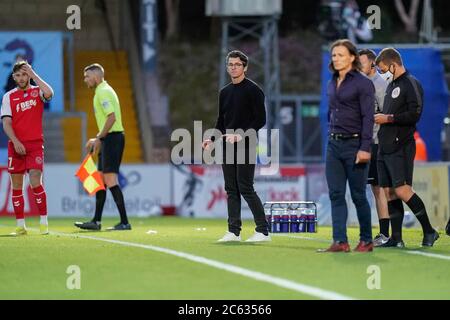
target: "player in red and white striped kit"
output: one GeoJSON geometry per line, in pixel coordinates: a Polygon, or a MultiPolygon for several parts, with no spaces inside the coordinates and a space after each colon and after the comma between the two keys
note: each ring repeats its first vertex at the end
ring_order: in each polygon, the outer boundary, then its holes
{"type": "Polygon", "coordinates": [[[44,143],[42,122],[44,109],[44,102],[49,101],[53,95],[53,90],[46,82],[41,79],[26,61],[20,61],[13,66],[13,77],[17,85],[15,89],[10,90],[2,97],[1,116],[4,131],[9,138],[8,147],[8,170],[11,176],[12,190],[12,200],[17,223],[17,227],[13,235],[27,235],[27,230],[25,225],[24,212],[23,183],[24,174],[28,172],[30,183],[40,215],[40,234],[48,234],[48,228],[46,194],[42,184],[42,176],[44,157],[44,143]],[[29,85],[32,78],[37,86],[29,85]]]}

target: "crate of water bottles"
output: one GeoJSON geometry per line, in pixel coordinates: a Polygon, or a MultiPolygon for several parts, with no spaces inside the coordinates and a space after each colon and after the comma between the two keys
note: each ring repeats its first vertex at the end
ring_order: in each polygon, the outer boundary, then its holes
{"type": "Polygon", "coordinates": [[[271,233],[317,233],[317,207],[316,203],[309,201],[282,201],[280,202],[264,202],[264,209],[265,213],[270,229],[271,233]]]}

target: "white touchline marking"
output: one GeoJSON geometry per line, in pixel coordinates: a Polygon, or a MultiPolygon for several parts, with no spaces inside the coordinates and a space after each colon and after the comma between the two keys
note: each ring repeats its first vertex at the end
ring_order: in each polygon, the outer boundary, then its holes
{"type": "MultiPolygon", "coordinates": [[[[271,283],[278,286],[294,290],[299,292],[309,294],[324,299],[349,300],[353,298],[329,291],[305,285],[288,280],[272,276],[227,264],[201,257],[160,247],[135,243],[125,242],[117,240],[80,235],[75,235],[56,232],[49,232],[51,234],[69,237],[84,238],[136,247],[157,251],[185,258],[189,260],[209,265],[220,269],[239,274],[244,275],[254,279],[271,283]],[[304,291],[308,289],[311,293],[304,291]],[[247,276],[246,271],[250,273],[247,276]],[[319,295],[324,294],[323,297],[319,295]]],[[[445,260],[450,260],[450,256],[419,251],[409,250],[398,250],[398,252],[418,255],[445,260]]],[[[317,238],[300,236],[292,236],[288,234],[272,234],[270,236],[285,237],[312,241],[325,242],[330,243],[330,239],[317,238]]],[[[5,225],[0,225],[2,227],[10,227],[5,225]]],[[[29,230],[33,230],[33,228],[28,228],[29,230]]]]}
{"type": "Polygon", "coordinates": [[[450,260],[450,256],[443,255],[439,254],[431,253],[420,251],[415,251],[412,250],[408,251],[404,251],[407,253],[412,254],[425,256],[435,258],[447,260],[450,260]]]}
{"type": "MultiPolygon", "coordinates": [[[[439,254],[424,252],[425,251],[410,250],[406,249],[406,250],[399,249],[398,252],[424,256],[434,258],[445,260],[450,260],[450,256],[439,254]]],[[[300,236],[292,236],[288,234],[271,234],[271,236],[285,237],[299,239],[308,240],[331,243],[331,239],[327,240],[327,239],[308,237],[300,236]]],[[[385,250],[383,249],[375,249],[378,250],[385,250]]]]}
{"type": "MultiPolygon", "coordinates": [[[[354,298],[334,292],[303,284],[282,278],[276,277],[263,273],[221,262],[195,255],[174,250],[156,246],[103,238],[91,236],[80,235],[57,232],[50,232],[51,235],[55,235],[67,237],[88,239],[117,244],[130,247],[134,247],[146,249],[168,254],[213,267],[219,269],[234,273],[243,276],[256,280],[269,283],[279,287],[285,288],[322,299],[335,300],[353,300],[354,298]]],[[[30,230],[37,230],[33,228],[27,228],[30,230]]]]}
{"type": "Polygon", "coordinates": [[[195,255],[174,250],[156,246],[110,239],[80,235],[74,235],[56,232],[49,232],[52,234],[61,236],[76,237],[100,241],[127,246],[132,247],[136,247],[155,251],[172,255],[192,261],[211,266],[223,270],[244,276],[252,279],[269,283],[276,286],[292,290],[322,299],[341,300],[352,300],[355,299],[338,293],[299,283],[282,278],[276,277],[270,275],[221,262],[195,255]]]}

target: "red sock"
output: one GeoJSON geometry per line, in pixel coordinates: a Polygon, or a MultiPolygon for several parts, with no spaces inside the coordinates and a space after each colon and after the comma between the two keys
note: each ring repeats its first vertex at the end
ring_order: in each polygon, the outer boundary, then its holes
{"type": "Polygon", "coordinates": [[[12,199],[14,211],[17,220],[18,219],[24,219],[24,201],[23,194],[22,190],[14,190],[13,188],[12,193],[12,199]]]}
{"type": "Polygon", "coordinates": [[[39,187],[32,188],[37,206],[39,210],[39,214],[42,216],[48,215],[47,214],[46,194],[42,185],[37,186],[39,187]]]}

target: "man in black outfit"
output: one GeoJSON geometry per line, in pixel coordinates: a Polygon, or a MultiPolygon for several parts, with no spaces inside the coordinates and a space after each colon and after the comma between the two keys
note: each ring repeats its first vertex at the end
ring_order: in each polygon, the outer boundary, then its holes
{"type": "Polygon", "coordinates": [[[379,141],[379,151],[377,165],[379,174],[380,186],[384,188],[387,200],[392,229],[392,235],[388,242],[380,247],[405,247],[402,238],[402,225],[404,214],[402,201],[406,203],[420,222],[424,233],[422,246],[431,247],[439,237],[438,233],[432,228],[423,201],[412,189],[414,159],[416,150],[415,146],[414,133],[423,109],[423,89],[419,81],[415,78],[405,69],[399,52],[393,48],[384,48],[376,58],[376,64],[382,74],[389,74],[391,81],[386,90],[383,112],[375,115],[375,123],[381,125],[378,135],[379,141]]]}
{"type": "MultiPolygon", "coordinates": [[[[243,196],[253,214],[256,225],[255,234],[246,241],[251,242],[271,241],[268,231],[268,224],[266,220],[263,206],[253,187],[254,179],[256,152],[256,145],[252,145],[249,141],[256,141],[257,131],[266,124],[265,97],[261,88],[245,76],[248,66],[248,57],[240,51],[235,50],[230,52],[226,57],[227,71],[231,78],[231,83],[222,88],[219,95],[219,112],[215,128],[223,134],[224,163],[222,165],[225,183],[225,187],[228,197],[227,201],[228,209],[228,231],[218,242],[241,241],[241,195],[243,196]],[[245,138],[233,132],[239,129],[245,131],[245,138]],[[245,161],[240,161],[238,155],[242,150],[245,155],[245,161]],[[231,156],[233,161],[227,161],[231,156]],[[233,150],[229,150],[231,145],[233,150]]],[[[213,142],[210,138],[203,142],[203,148],[210,148],[213,142]]]]}

